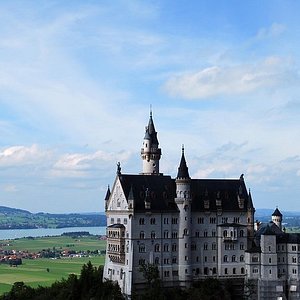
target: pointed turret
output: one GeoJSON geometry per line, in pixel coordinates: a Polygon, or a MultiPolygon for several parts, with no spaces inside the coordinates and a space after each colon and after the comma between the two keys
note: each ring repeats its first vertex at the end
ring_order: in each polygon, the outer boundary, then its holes
{"type": "Polygon", "coordinates": [[[158,175],[159,173],[159,162],[161,155],[161,150],[162,149],[158,148],[159,143],[157,137],[157,132],[156,132],[152,116],[152,110],[150,110],[150,116],[148,124],[145,129],[145,134],[143,143],[143,147],[141,150],[141,155],[143,162],[143,170],[142,174],[147,175],[158,175]]]}
{"type": "Polygon", "coordinates": [[[105,199],[105,211],[107,208],[108,200],[109,200],[111,193],[109,185],[108,186],[105,198],[104,201],[105,199]]]}
{"type": "Polygon", "coordinates": [[[133,186],[131,185],[128,197],[128,207],[129,209],[133,209],[134,207],[134,199],[133,186]]]}
{"type": "Polygon", "coordinates": [[[254,209],[252,198],[251,192],[249,188],[248,198],[247,207],[248,211],[250,209],[254,209]]]}
{"type": "Polygon", "coordinates": [[[108,186],[105,198],[106,201],[109,200],[110,195],[111,195],[110,187],[108,184],[108,186]]]}
{"type": "Polygon", "coordinates": [[[276,208],[272,215],[272,219],[273,223],[274,223],[278,226],[281,231],[282,229],[282,216],[283,216],[282,214],[277,207],[276,208]]]}
{"type": "Polygon", "coordinates": [[[183,282],[189,282],[192,277],[191,254],[191,207],[192,203],[191,194],[191,179],[189,175],[188,169],[185,158],[184,151],[184,147],[182,147],[182,153],[177,176],[175,181],[176,185],[176,195],[175,202],[179,210],[179,261],[178,265],[179,269],[179,280],[183,282]]]}
{"type": "Polygon", "coordinates": [[[184,146],[182,146],[182,154],[180,164],[178,170],[177,179],[190,179],[190,178],[187,165],[186,162],[184,154],[184,146]]]}

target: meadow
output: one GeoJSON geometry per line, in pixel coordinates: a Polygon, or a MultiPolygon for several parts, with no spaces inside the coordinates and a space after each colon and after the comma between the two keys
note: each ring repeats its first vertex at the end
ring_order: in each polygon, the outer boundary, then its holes
{"type": "MultiPolygon", "coordinates": [[[[12,267],[7,264],[0,264],[0,294],[10,290],[13,283],[16,282],[22,281],[30,286],[35,287],[39,285],[44,286],[48,286],[55,282],[68,277],[69,274],[79,274],[83,265],[89,261],[95,266],[103,265],[105,257],[103,254],[98,256],[86,257],[80,257],[53,259],[46,258],[32,259],[22,259],[23,264],[16,267],[12,267]]],[[[83,251],[105,250],[106,242],[94,236],[88,237],[73,238],[62,236],[56,237],[26,238],[21,239],[0,241],[2,250],[24,250],[36,253],[45,249],[55,249],[83,251]]]]}
{"type": "Polygon", "coordinates": [[[37,252],[48,249],[61,249],[65,250],[67,249],[77,251],[84,251],[91,250],[89,251],[100,250],[105,250],[106,245],[106,241],[100,239],[96,236],[92,236],[78,237],[74,238],[69,236],[56,236],[52,237],[47,237],[27,238],[23,238],[10,240],[6,240],[0,241],[0,244],[2,244],[1,249],[6,250],[18,250],[16,251],[25,250],[31,252],[37,252]]]}

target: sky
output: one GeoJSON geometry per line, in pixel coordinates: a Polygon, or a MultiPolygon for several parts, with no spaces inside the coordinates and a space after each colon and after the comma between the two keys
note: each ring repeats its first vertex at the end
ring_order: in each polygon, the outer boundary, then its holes
{"type": "Polygon", "coordinates": [[[35,0],[21,1],[0,1],[0,205],[24,209],[34,212],[48,212],[52,213],[104,211],[104,199],[108,184],[112,187],[116,174],[116,163],[121,162],[122,173],[137,174],[143,170],[140,152],[151,105],[162,154],[159,172],[176,177],[183,144],[191,178],[238,178],[243,174],[256,208],[278,208],[284,211],[300,211],[300,40],[299,1],[280,0],[236,0],[145,1],[35,0]]]}

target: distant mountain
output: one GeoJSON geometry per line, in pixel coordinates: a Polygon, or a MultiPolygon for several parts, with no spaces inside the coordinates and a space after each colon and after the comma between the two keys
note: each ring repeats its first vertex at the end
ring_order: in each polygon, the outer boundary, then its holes
{"type": "Polygon", "coordinates": [[[4,206],[0,206],[0,213],[7,214],[21,213],[22,214],[32,214],[29,211],[20,209],[12,208],[4,206]]]}
{"type": "MultiPolygon", "coordinates": [[[[271,221],[272,212],[273,214],[274,210],[275,209],[256,209],[255,213],[255,217],[257,218],[264,217],[269,217],[271,221]]],[[[300,212],[298,211],[284,211],[280,210],[283,215],[283,217],[295,217],[299,216],[300,218],[300,212]]]]}
{"type": "Polygon", "coordinates": [[[25,210],[1,206],[0,207],[0,229],[21,229],[44,228],[54,228],[75,227],[79,227],[106,226],[106,218],[104,213],[79,213],[57,214],[43,213],[45,212],[33,213],[25,210]]]}

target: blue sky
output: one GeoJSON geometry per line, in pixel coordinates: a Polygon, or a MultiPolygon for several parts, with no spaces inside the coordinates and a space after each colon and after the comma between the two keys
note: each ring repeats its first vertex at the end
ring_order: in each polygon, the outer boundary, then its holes
{"type": "Polygon", "coordinates": [[[150,104],[152,104],[154,120],[163,154],[159,170],[175,177],[181,153],[181,144],[185,145],[186,158],[192,178],[238,178],[244,172],[247,186],[251,191],[256,208],[279,208],[283,210],[300,210],[300,83],[299,77],[300,59],[300,1],[211,1],[37,1],[12,1],[0,2],[0,205],[27,209],[33,212],[83,212],[104,210],[103,200],[108,184],[113,185],[116,169],[116,162],[120,161],[123,173],[140,173],[142,168],[140,153],[145,126],[148,121],[150,104]]]}

